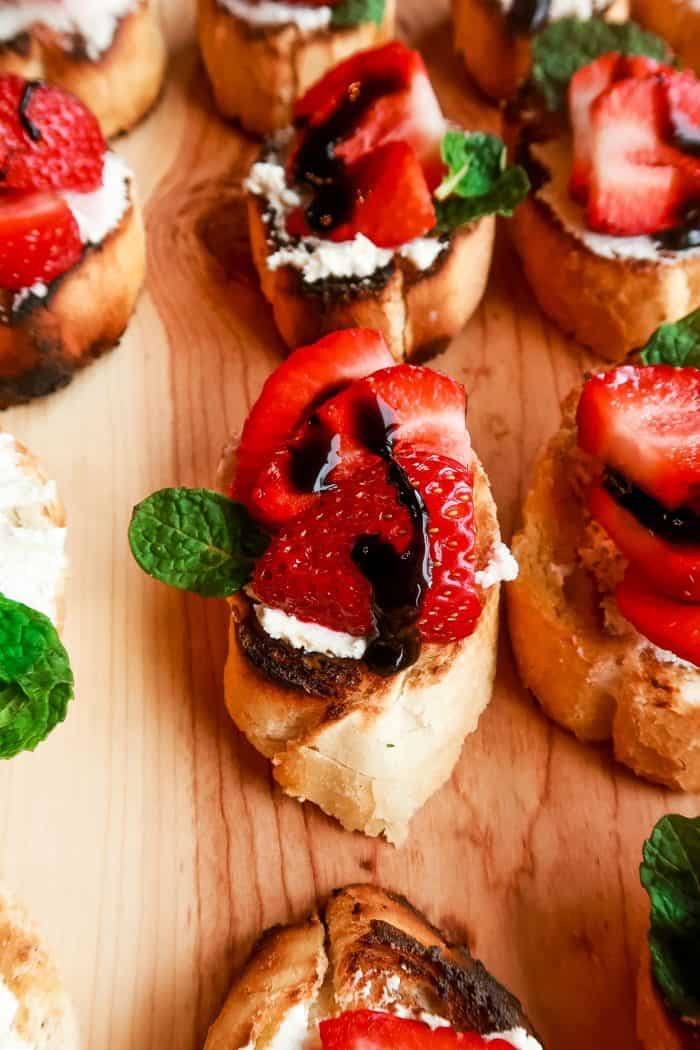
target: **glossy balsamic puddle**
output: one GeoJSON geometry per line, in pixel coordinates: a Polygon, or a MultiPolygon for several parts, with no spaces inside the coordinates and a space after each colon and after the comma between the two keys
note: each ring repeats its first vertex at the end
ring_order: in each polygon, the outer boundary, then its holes
{"type": "Polygon", "coordinates": [[[396,77],[375,77],[353,82],[328,119],[317,127],[307,128],[302,124],[299,129],[302,136],[301,144],[293,165],[294,181],[311,189],[313,197],[305,212],[309,226],[318,233],[326,234],[350,218],[355,194],[352,180],[345,162],[335,155],[335,146],[348,137],[373,102],[404,87],[396,77]]]}
{"type": "Polygon", "coordinates": [[[690,507],[680,507],[670,511],[640,488],[631,483],[621,474],[607,466],[603,476],[603,486],[616,502],[631,513],[643,525],[656,535],[672,544],[700,544],[700,516],[690,507]]]}
{"type": "Polygon", "coordinates": [[[507,14],[508,27],[515,32],[532,33],[543,27],[549,19],[551,0],[514,0],[513,4],[507,14]]]}

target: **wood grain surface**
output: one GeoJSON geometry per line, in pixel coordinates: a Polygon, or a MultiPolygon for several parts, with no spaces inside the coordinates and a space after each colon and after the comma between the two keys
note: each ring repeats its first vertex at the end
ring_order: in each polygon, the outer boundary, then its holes
{"type": "MultiPolygon", "coordinates": [[[[370,879],[406,893],[435,921],[462,938],[524,1001],[550,1050],[632,1050],[636,1045],[633,1021],[635,974],[646,909],[637,874],[641,844],[655,819],[665,811],[697,812],[697,802],[643,784],[614,764],[608,750],[582,746],[547,722],[518,684],[504,633],[496,696],[449,782],[425,807],[402,851],[343,831],[313,808],[285,799],[272,784],[269,769],[235,731],[223,709],[221,682],[225,648],[225,605],[182,596],[143,577],[128,554],[126,532],[132,504],[159,486],[213,483],[220,447],[239,428],[265,377],[279,359],[281,345],[251,270],[239,186],[257,145],[215,117],[194,42],[191,0],[161,0],[172,53],[168,82],[160,105],[142,128],[118,145],[136,171],[148,227],[150,276],[124,344],[53,398],[5,414],[1,422],[40,455],[59,484],[69,512],[71,569],[66,637],[77,677],[77,697],[67,722],[36,752],[0,768],[0,872],[38,917],[59,960],[80,1012],[85,1046],[91,1050],[191,1050],[200,1046],[235,970],[262,927],[300,915],[337,884],[370,879]]],[[[589,361],[536,311],[508,244],[499,244],[488,295],[468,328],[435,364],[467,385],[473,438],[490,474],[506,536],[512,532],[536,451],[557,425],[559,403],[589,361]]],[[[443,0],[400,0],[400,34],[425,51],[448,116],[473,126],[496,127],[497,114],[475,99],[453,52],[443,0]]]]}

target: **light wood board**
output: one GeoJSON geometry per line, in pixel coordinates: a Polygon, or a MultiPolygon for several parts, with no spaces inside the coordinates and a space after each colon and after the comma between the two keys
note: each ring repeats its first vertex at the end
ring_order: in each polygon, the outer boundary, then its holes
{"type": "MultiPolygon", "coordinates": [[[[135,167],[149,229],[148,285],[123,345],[53,398],[5,414],[0,421],[40,455],[60,485],[69,513],[71,570],[66,638],[77,676],[77,697],[67,722],[36,752],[0,768],[0,873],[40,919],[78,1005],[86,1048],[97,1050],[191,1050],[200,1046],[234,971],[262,927],[300,915],[336,884],[371,879],[403,892],[472,948],[524,1001],[550,1050],[633,1050],[635,973],[647,906],[637,876],[641,845],[654,820],[666,810],[697,812],[697,800],[679,798],[638,781],[614,764],[607,750],[583,747],[544,720],[516,680],[505,633],[495,698],[449,782],[416,819],[404,850],[345,833],[311,806],[287,800],[273,787],[268,767],[240,738],[223,710],[221,681],[225,650],[225,605],[181,596],[143,577],[130,558],[125,535],[132,505],[159,486],[213,483],[220,448],[238,427],[280,353],[280,343],[251,269],[240,199],[240,178],[257,146],[215,117],[194,43],[191,0],[163,0],[161,7],[173,53],[163,102],[143,127],[118,146],[135,167]]],[[[535,453],[557,424],[559,403],[589,360],[541,318],[508,246],[499,246],[489,290],[476,318],[435,365],[466,383],[473,438],[490,474],[506,536],[513,530],[535,453]]],[[[452,51],[445,4],[436,0],[400,0],[400,33],[425,51],[448,116],[468,124],[494,127],[495,112],[476,100],[452,51]]]]}

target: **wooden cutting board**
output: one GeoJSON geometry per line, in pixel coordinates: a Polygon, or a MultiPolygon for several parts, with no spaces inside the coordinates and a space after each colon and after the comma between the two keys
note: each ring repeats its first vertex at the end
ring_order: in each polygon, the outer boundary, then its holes
{"type": "MultiPolygon", "coordinates": [[[[517,681],[505,631],[495,698],[448,784],[424,807],[403,850],[344,832],[314,808],[284,798],[272,784],[269,768],[238,735],[223,710],[221,681],[225,652],[225,607],[169,591],[143,576],[129,557],[126,535],[132,505],[159,486],[212,484],[221,446],[241,424],[265,377],[279,360],[281,345],[250,265],[240,193],[240,180],[257,145],[215,117],[194,42],[191,0],[162,0],[160,5],[173,52],[163,101],[145,125],[118,146],[135,168],[149,231],[148,285],[123,345],[53,398],[5,414],[0,422],[41,455],[60,486],[70,517],[67,643],[77,673],[77,697],[67,722],[33,755],[22,756],[0,768],[0,873],[40,919],[78,1004],[86,1049],[105,1050],[193,1050],[200,1047],[234,972],[262,927],[299,916],[337,884],[370,879],[404,893],[471,948],[526,1004],[549,1050],[633,1050],[635,978],[647,907],[637,876],[641,844],[656,818],[666,811],[698,812],[697,799],[680,798],[641,782],[614,764],[608,750],[582,746],[546,722],[517,681]]],[[[500,243],[488,293],[475,319],[435,365],[466,384],[472,435],[491,477],[505,534],[511,535],[536,452],[557,424],[559,403],[590,360],[541,318],[510,248],[500,243]]],[[[425,52],[448,116],[470,126],[497,127],[497,113],[476,99],[452,50],[445,2],[400,0],[400,34],[425,52]]]]}

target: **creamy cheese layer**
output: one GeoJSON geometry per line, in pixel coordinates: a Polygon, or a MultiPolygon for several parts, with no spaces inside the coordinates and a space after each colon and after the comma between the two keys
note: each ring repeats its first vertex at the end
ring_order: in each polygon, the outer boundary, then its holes
{"type": "Polygon", "coordinates": [[[490,560],[486,568],[475,573],[475,583],[485,590],[499,583],[512,581],[517,578],[519,571],[518,563],[507,546],[503,542],[499,542],[492,550],[490,560]]]}
{"type": "Polygon", "coordinates": [[[44,613],[55,622],[57,618],[57,599],[66,565],[65,547],[66,529],[54,526],[45,509],[56,501],[56,487],[54,482],[44,483],[38,478],[27,472],[17,452],[13,437],[0,432],[0,593],[44,613]]]}
{"type": "Polygon", "coordinates": [[[330,6],[315,7],[274,2],[270,0],[255,4],[244,0],[218,0],[219,5],[227,10],[236,17],[253,25],[268,26],[294,25],[302,31],[309,32],[326,28],[331,24],[332,10],[330,6]]]}
{"type": "Polygon", "coordinates": [[[305,622],[280,610],[258,604],[254,606],[256,616],[263,629],[270,637],[285,642],[295,648],[332,657],[360,660],[364,655],[369,639],[330,629],[321,625],[305,622]]]}
{"type": "Polygon", "coordinates": [[[300,271],[305,281],[312,284],[328,278],[351,279],[365,279],[387,266],[397,254],[421,271],[430,269],[448,245],[436,237],[422,237],[393,249],[381,248],[360,233],[351,241],[335,242],[315,237],[290,238],[286,231],[285,220],[290,211],[302,204],[301,198],[295,190],[287,185],[284,166],[273,162],[260,162],[253,165],[245,186],[251,193],[265,200],[265,220],[274,232],[279,248],[267,258],[268,269],[275,270],[284,266],[291,266],[300,271]]]}
{"type": "Polygon", "coordinates": [[[700,251],[700,247],[681,252],[664,251],[651,236],[622,237],[606,235],[589,230],[586,225],[584,208],[570,197],[568,187],[572,164],[572,149],[570,141],[564,137],[545,142],[531,144],[530,151],[534,159],[550,172],[551,179],[536,192],[536,196],[546,204],[557,217],[565,230],[585,245],[595,254],[610,259],[637,260],[650,260],[660,263],[676,263],[678,259],[696,256],[700,251]]]}
{"type": "Polygon", "coordinates": [[[70,36],[77,34],[82,38],[88,57],[95,62],[111,46],[120,20],[139,6],[141,0],[29,0],[25,3],[11,0],[0,0],[0,41],[11,40],[39,23],[46,25],[58,32],[70,36]]]}

